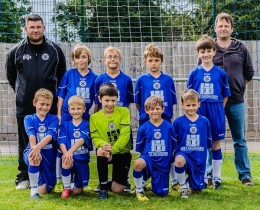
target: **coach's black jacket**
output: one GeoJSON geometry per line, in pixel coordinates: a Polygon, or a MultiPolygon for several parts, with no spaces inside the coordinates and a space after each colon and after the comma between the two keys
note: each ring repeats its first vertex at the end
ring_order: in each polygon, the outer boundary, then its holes
{"type": "Polygon", "coordinates": [[[28,39],[23,40],[17,44],[8,52],[6,62],[6,75],[11,87],[12,87],[16,94],[16,116],[22,116],[35,113],[35,109],[32,104],[34,95],[36,91],[40,88],[45,88],[51,91],[54,95],[54,99],[52,108],[51,113],[56,113],[57,109],[57,102],[56,91],[60,81],[62,77],[66,70],[66,64],[65,57],[60,47],[56,44],[44,38],[43,44],[37,45],[33,45],[29,43],[28,39]]]}

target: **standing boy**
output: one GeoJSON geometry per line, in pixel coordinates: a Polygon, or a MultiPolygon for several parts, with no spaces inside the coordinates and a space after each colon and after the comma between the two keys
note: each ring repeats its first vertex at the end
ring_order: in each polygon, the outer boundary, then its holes
{"type": "Polygon", "coordinates": [[[143,185],[143,181],[148,180],[151,176],[152,190],[156,195],[164,196],[168,194],[169,190],[169,174],[174,151],[176,144],[175,135],[173,127],[171,123],[166,120],[162,119],[162,114],[164,110],[163,99],[159,96],[151,96],[145,100],[145,110],[149,116],[150,120],[143,124],[138,130],[136,144],[136,151],[141,153],[141,156],[135,161],[134,166],[133,175],[136,188],[136,196],[139,201],[145,201],[149,199],[144,195],[143,185]]]}
{"type": "Polygon", "coordinates": [[[81,118],[84,114],[86,109],[85,104],[85,100],[80,96],[71,96],[68,102],[69,110],[70,115],[72,116],[72,120],[62,122],[60,130],[58,142],[62,153],[62,170],[61,172],[64,189],[60,197],[64,199],[69,197],[72,190],[75,195],[81,194],[83,191],[83,187],[88,185],[89,177],[89,165],[88,165],[90,158],[89,151],[93,150],[91,139],[89,137],[89,122],[81,118]],[[71,189],[71,184],[72,176],[74,183],[74,189],[71,189]]]}
{"type": "Polygon", "coordinates": [[[38,193],[44,194],[51,191],[54,187],[56,183],[55,163],[56,161],[56,143],[58,128],[59,123],[56,115],[52,115],[48,113],[50,111],[53,99],[53,94],[49,90],[41,88],[36,92],[33,100],[33,104],[36,109],[36,113],[31,115],[27,115],[24,120],[25,129],[27,134],[29,138],[29,143],[27,147],[24,152],[24,160],[28,167],[28,171],[31,189],[31,199],[38,199],[42,197],[38,193]]]}
{"type": "Polygon", "coordinates": [[[137,108],[139,112],[139,126],[140,126],[147,121],[149,121],[149,115],[146,113],[144,103],[147,98],[154,95],[159,96],[163,99],[164,111],[162,114],[162,118],[170,122],[173,116],[173,106],[177,103],[175,86],[173,80],[170,75],[165,74],[161,70],[161,65],[163,61],[163,55],[161,51],[156,45],[152,43],[147,45],[145,49],[144,56],[144,61],[148,68],[148,73],[140,76],[137,79],[135,89],[135,103],[137,108]]]}
{"type": "MultiPolygon", "coordinates": [[[[149,115],[146,113],[144,103],[147,98],[154,95],[159,96],[163,99],[164,111],[162,114],[162,118],[170,122],[173,117],[173,105],[177,104],[176,93],[174,82],[171,76],[162,72],[161,69],[161,65],[163,61],[163,54],[159,48],[155,44],[151,43],[146,46],[144,54],[144,61],[148,68],[148,73],[140,76],[137,79],[135,89],[135,103],[137,108],[139,112],[139,127],[147,121],[149,120],[149,115]]],[[[175,191],[177,186],[177,182],[174,173],[174,168],[172,168],[170,173],[172,181],[172,186],[175,191]]]]}
{"type": "Polygon", "coordinates": [[[114,192],[123,192],[126,187],[128,182],[127,180],[131,162],[131,155],[130,151],[131,147],[131,142],[130,138],[131,128],[130,112],[128,108],[124,107],[120,107],[116,106],[118,99],[118,91],[115,86],[111,83],[105,83],[100,86],[99,93],[99,100],[102,106],[102,109],[94,114],[90,118],[90,127],[91,137],[96,148],[98,177],[99,175],[100,190],[98,198],[101,199],[106,199],[108,196],[107,190],[110,189],[114,192]],[[113,164],[112,180],[111,187],[108,184],[108,164],[113,164]]]}
{"type": "Polygon", "coordinates": [[[64,75],[59,85],[57,93],[58,97],[58,116],[61,121],[72,120],[72,116],[69,114],[68,101],[72,95],[79,95],[84,99],[85,103],[86,110],[83,116],[84,119],[89,120],[90,113],[89,112],[92,106],[95,99],[95,91],[94,93],[95,86],[95,82],[97,75],[88,67],[91,62],[91,54],[89,48],[86,46],[81,44],[77,44],[72,51],[71,56],[73,64],[76,68],[69,69],[64,75]]]}
{"type": "Polygon", "coordinates": [[[187,87],[196,90],[200,95],[200,107],[198,111],[199,114],[207,117],[210,122],[213,144],[212,148],[213,182],[213,189],[221,189],[221,179],[222,157],[221,146],[220,141],[225,139],[225,113],[224,108],[228,98],[230,95],[230,91],[227,77],[225,71],[213,64],[213,58],[216,52],[216,49],[214,40],[206,35],[203,35],[198,41],[196,46],[199,59],[201,58],[202,64],[192,71],[189,76],[188,81],[187,87]]]}
{"type": "Polygon", "coordinates": [[[175,158],[174,162],[177,179],[180,186],[180,194],[182,198],[188,198],[190,191],[188,187],[190,187],[192,191],[199,191],[205,188],[205,184],[204,180],[206,168],[207,154],[207,148],[211,148],[212,144],[210,125],[208,119],[203,116],[197,114],[197,111],[200,105],[199,99],[199,95],[195,90],[189,89],[182,94],[181,99],[182,106],[184,110],[185,114],[182,116],[174,120],[173,124],[176,135],[177,143],[177,147],[174,154],[175,158]],[[189,177],[186,180],[186,171],[189,177]]]}
{"type": "Polygon", "coordinates": [[[134,99],[133,88],[132,79],[121,70],[120,71],[121,55],[121,51],[117,48],[110,46],[105,49],[104,54],[104,62],[106,66],[106,70],[103,74],[99,75],[95,82],[95,90],[96,98],[95,102],[96,104],[95,108],[95,112],[99,111],[101,107],[101,103],[99,101],[98,97],[99,93],[99,89],[102,84],[108,82],[113,84],[118,90],[118,97],[117,106],[129,107],[130,103],[134,103],[134,99]]]}

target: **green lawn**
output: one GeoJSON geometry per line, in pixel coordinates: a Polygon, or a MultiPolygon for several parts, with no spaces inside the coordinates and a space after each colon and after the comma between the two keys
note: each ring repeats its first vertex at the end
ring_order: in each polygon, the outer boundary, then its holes
{"type": "MultiPolygon", "coordinates": [[[[246,187],[241,184],[237,177],[233,162],[232,154],[224,154],[223,167],[222,173],[223,177],[223,188],[220,190],[205,189],[201,194],[193,194],[187,199],[181,199],[178,192],[174,192],[171,190],[169,195],[165,197],[158,197],[150,192],[146,194],[150,200],[144,203],[137,201],[134,195],[127,193],[119,195],[113,193],[109,193],[109,199],[100,202],[97,198],[97,194],[93,190],[98,183],[96,168],[96,161],[95,156],[91,156],[90,171],[91,169],[90,185],[84,190],[84,194],[80,196],[74,197],[73,196],[65,200],[60,200],[60,194],[52,192],[52,194],[44,195],[42,200],[30,200],[29,198],[30,190],[24,190],[20,191],[15,189],[14,181],[17,171],[16,167],[17,157],[0,157],[0,188],[1,192],[0,201],[0,208],[5,210],[10,209],[34,209],[38,210],[43,209],[61,210],[68,209],[72,210],[75,209],[106,209],[110,210],[117,209],[151,209],[155,210],[180,209],[187,209],[191,210],[196,209],[218,209],[222,210],[231,209],[250,209],[254,210],[260,208],[260,153],[250,154],[250,160],[252,168],[252,175],[256,185],[252,187],[246,187]]],[[[132,185],[134,181],[131,179],[132,185]]],[[[134,159],[137,157],[135,154],[134,159]]]]}

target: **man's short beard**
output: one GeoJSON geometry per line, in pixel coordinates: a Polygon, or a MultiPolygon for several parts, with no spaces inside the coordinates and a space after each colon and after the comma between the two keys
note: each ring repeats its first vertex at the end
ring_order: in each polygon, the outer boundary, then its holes
{"type": "Polygon", "coordinates": [[[37,43],[41,41],[42,39],[43,41],[43,36],[42,36],[37,39],[32,39],[32,38],[28,36],[29,41],[33,43],[37,43]]]}

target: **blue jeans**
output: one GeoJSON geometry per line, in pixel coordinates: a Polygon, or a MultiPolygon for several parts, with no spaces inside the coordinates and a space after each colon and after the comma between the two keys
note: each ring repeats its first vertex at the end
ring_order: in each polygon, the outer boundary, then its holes
{"type": "Polygon", "coordinates": [[[251,179],[250,166],[250,164],[248,156],[248,150],[246,141],[245,136],[246,131],[245,126],[246,116],[245,107],[245,103],[239,103],[237,104],[228,104],[225,106],[225,110],[226,116],[228,120],[229,125],[232,137],[234,149],[234,161],[236,169],[238,173],[238,177],[241,181],[247,178],[251,179]]]}

